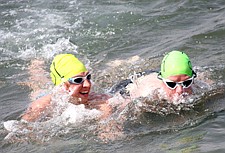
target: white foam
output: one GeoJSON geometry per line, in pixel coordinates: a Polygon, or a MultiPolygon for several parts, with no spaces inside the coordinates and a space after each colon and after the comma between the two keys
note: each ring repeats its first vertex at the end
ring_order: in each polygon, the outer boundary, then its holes
{"type": "Polygon", "coordinates": [[[61,118],[65,125],[72,124],[79,124],[86,121],[96,119],[101,115],[101,112],[99,110],[93,109],[86,109],[84,105],[83,104],[77,105],[70,104],[69,107],[67,107],[63,113],[62,112],[61,118]]]}
{"type": "Polygon", "coordinates": [[[66,91],[65,91],[59,87],[55,87],[54,91],[53,89],[52,103],[51,101],[53,113],[52,116],[54,117],[51,119],[54,123],[58,124],[54,121],[60,122],[58,123],[66,125],[72,124],[77,125],[84,122],[96,119],[101,115],[101,112],[99,110],[93,109],[86,109],[84,104],[77,105],[70,103],[70,97],[66,91]]]}
{"type": "Polygon", "coordinates": [[[15,120],[11,120],[7,121],[3,123],[4,127],[7,131],[9,131],[13,132],[18,130],[19,129],[18,126],[19,121],[15,120]]]}
{"type": "Polygon", "coordinates": [[[69,37],[68,39],[64,38],[61,38],[57,40],[56,43],[52,44],[48,44],[42,47],[41,52],[42,57],[48,59],[52,58],[54,55],[62,52],[72,52],[76,54],[78,54],[78,50],[77,52],[78,46],[70,42],[69,37]]]}

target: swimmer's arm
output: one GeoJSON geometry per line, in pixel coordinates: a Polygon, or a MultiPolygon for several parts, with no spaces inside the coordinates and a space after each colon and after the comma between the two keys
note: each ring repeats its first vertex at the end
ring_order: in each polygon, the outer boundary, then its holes
{"type": "Polygon", "coordinates": [[[32,122],[38,119],[42,113],[42,112],[46,110],[47,106],[49,106],[51,101],[51,95],[47,95],[45,96],[44,96],[33,102],[31,104],[28,108],[24,114],[23,114],[21,119],[24,120],[31,122],[32,122]]]}
{"type": "Polygon", "coordinates": [[[112,113],[112,107],[106,102],[99,105],[99,110],[102,112],[101,119],[105,119],[109,117],[112,113]]]}
{"type": "Polygon", "coordinates": [[[106,94],[97,94],[93,92],[91,93],[90,93],[89,97],[89,101],[105,101],[109,99],[110,97],[111,99],[111,96],[106,94]]]}
{"type": "Polygon", "coordinates": [[[29,76],[27,80],[24,82],[17,82],[17,84],[27,86],[31,88],[32,92],[30,96],[32,97],[29,97],[33,100],[35,100],[40,93],[43,93],[43,87],[49,82],[50,82],[49,78],[47,77],[49,73],[45,69],[45,61],[37,59],[33,59],[27,69],[28,71],[29,76]]]}
{"type": "Polygon", "coordinates": [[[112,108],[109,104],[107,100],[108,99],[111,97],[109,95],[101,94],[94,94],[94,95],[92,94],[89,99],[89,103],[90,101],[89,106],[90,108],[94,108],[100,110],[102,113],[101,119],[105,119],[109,116],[110,116],[112,112],[112,108]]]}
{"type": "Polygon", "coordinates": [[[119,94],[117,94],[117,95],[107,100],[103,103],[102,102],[99,106],[99,111],[100,109],[103,113],[101,117],[101,119],[105,119],[109,117],[111,117],[109,116],[113,113],[113,109],[111,104],[115,105],[114,106],[116,105],[117,107],[116,111],[118,112],[122,112],[127,106],[131,101],[131,99],[129,98],[124,98],[119,94]]]}
{"type": "Polygon", "coordinates": [[[100,132],[99,132],[98,136],[101,140],[105,141],[111,140],[115,140],[118,138],[123,136],[123,123],[124,123],[126,119],[124,115],[124,117],[119,117],[118,120],[114,120],[113,118],[110,118],[113,113],[121,113],[131,101],[130,99],[123,98],[119,93],[118,95],[113,97],[109,99],[104,103],[100,105],[99,106],[99,111],[100,109],[103,113],[101,117],[101,119],[108,119],[109,117],[109,120],[106,120],[107,124],[101,124],[99,127],[100,132]],[[116,110],[115,111],[117,112],[113,112],[113,106],[110,104],[116,105],[118,106],[116,110]]]}

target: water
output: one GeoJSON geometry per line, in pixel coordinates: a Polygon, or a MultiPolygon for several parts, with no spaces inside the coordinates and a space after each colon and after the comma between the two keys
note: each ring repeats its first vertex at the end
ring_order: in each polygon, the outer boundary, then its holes
{"type": "MultiPolygon", "coordinates": [[[[223,82],[225,82],[225,53],[224,49],[225,31],[225,2],[221,0],[210,1],[206,0],[186,0],[182,1],[170,0],[156,0],[128,1],[116,0],[112,1],[88,0],[66,0],[62,1],[52,0],[45,1],[41,0],[0,0],[0,7],[0,58],[0,106],[0,132],[1,152],[124,152],[224,152],[224,135],[225,99],[223,82]],[[55,54],[63,52],[72,52],[82,59],[93,72],[94,89],[98,92],[107,92],[110,86],[136,72],[142,70],[159,68],[160,61],[164,53],[175,49],[184,51],[190,56],[192,63],[197,71],[202,73],[204,80],[210,79],[215,81],[210,87],[206,86],[197,94],[198,102],[194,110],[182,111],[178,114],[169,114],[165,116],[153,113],[143,113],[137,117],[132,113],[125,114],[130,118],[122,124],[117,122],[118,113],[109,121],[105,123],[91,120],[81,125],[61,124],[57,121],[49,123],[35,123],[38,125],[28,125],[35,127],[32,131],[26,131],[30,134],[16,133],[17,137],[10,139],[12,143],[4,139],[7,133],[2,124],[6,121],[16,121],[32,100],[33,89],[23,83],[35,83],[36,87],[43,90],[48,89],[51,83],[48,79],[47,85],[30,77],[29,65],[36,59],[44,61],[43,68],[48,72],[50,62],[55,54]],[[99,137],[109,136],[115,140],[103,141],[99,137]],[[112,127],[107,132],[107,127],[112,127]]],[[[41,72],[46,79],[50,76],[36,67],[37,71],[41,72]]],[[[71,123],[77,122],[71,119],[71,123]]],[[[131,110],[135,108],[128,106],[131,110]]],[[[14,125],[12,129],[16,130],[14,125]]]]}

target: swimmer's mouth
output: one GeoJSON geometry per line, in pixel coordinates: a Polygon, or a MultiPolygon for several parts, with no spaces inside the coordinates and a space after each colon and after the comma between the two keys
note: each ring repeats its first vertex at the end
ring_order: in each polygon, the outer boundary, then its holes
{"type": "Polygon", "coordinates": [[[84,95],[90,93],[87,91],[82,91],[84,92],[81,92],[79,93],[84,95]]]}

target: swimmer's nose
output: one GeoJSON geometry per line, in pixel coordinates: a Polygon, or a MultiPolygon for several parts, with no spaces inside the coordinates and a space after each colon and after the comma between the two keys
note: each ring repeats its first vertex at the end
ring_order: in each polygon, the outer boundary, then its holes
{"type": "Polygon", "coordinates": [[[91,82],[90,81],[86,79],[83,83],[83,86],[86,87],[90,87],[91,86],[91,82]]]}
{"type": "Polygon", "coordinates": [[[175,90],[176,90],[176,93],[181,94],[183,93],[183,87],[180,85],[178,85],[175,90]]]}

